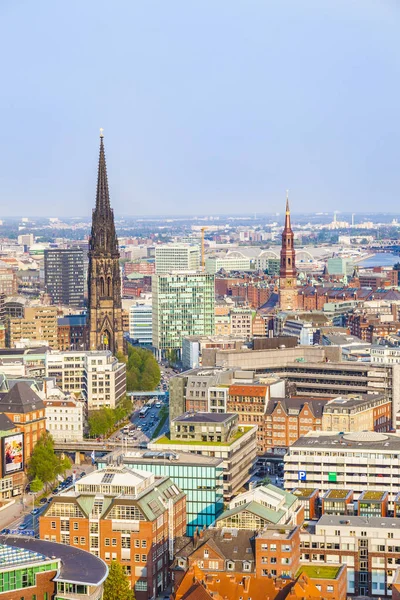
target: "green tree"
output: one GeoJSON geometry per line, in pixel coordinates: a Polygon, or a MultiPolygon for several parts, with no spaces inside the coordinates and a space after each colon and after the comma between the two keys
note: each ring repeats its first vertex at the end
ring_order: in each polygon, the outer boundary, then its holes
{"type": "Polygon", "coordinates": [[[153,391],[159,384],[161,375],[158,364],[153,354],[146,349],[133,347],[128,344],[128,358],[126,364],[126,369],[127,391],[153,391]]]}
{"type": "Polygon", "coordinates": [[[36,477],[31,481],[30,486],[30,490],[35,494],[42,490],[44,484],[43,483],[38,477],[36,477]]]}
{"type": "Polygon", "coordinates": [[[47,431],[39,439],[33,451],[28,463],[28,472],[29,478],[33,481],[37,479],[41,481],[45,486],[54,481],[57,475],[64,473],[72,465],[67,457],[62,459],[55,454],[54,449],[54,441],[51,435],[47,431]]]}
{"type": "Polygon", "coordinates": [[[130,587],[129,581],[121,564],[116,561],[112,561],[109,567],[109,573],[104,585],[103,600],[135,600],[135,596],[134,592],[130,587]]]}

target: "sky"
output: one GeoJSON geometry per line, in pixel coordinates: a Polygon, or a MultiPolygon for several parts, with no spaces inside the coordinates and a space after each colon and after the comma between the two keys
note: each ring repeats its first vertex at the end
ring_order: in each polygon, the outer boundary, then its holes
{"type": "Polygon", "coordinates": [[[66,2],[52,0],[0,0],[0,216],[90,216],[95,199],[99,128],[103,126],[112,206],[117,215],[240,214],[282,212],[288,188],[293,212],[344,211],[385,211],[399,213],[400,167],[400,46],[398,38],[400,3],[396,0],[73,0],[66,2]]]}

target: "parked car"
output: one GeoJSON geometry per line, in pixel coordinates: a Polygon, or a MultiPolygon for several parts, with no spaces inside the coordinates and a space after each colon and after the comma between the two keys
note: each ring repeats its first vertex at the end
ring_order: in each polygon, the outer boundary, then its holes
{"type": "Polygon", "coordinates": [[[40,504],[42,505],[47,504],[48,500],[47,498],[41,498],[40,500],[40,504]]]}
{"type": "Polygon", "coordinates": [[[8,535],[10,533],[10,529],[6,528],[2,529],[0,533],[4,535],[8,535]]]}
{"type": "Polygon", "coordinates": [[[40,512],[39,508],[34,508],[31,512],[31,513],[34,517],[36,515],[40,512]]]}
{"type": "Polygon", "coordinates": [[[18,531],[23,531],[27,528],[25,523],[23,523],[18,526],[18,531]]]}

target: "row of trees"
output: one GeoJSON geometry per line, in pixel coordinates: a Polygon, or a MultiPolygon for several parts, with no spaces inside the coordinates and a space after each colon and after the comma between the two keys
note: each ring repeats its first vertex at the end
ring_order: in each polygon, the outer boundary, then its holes
{"type": "Polygon", "coordinates": [[[138,348],[128,345],[128,355],[127,357],[120,353],[117,354],[118,359],[126,364],[127,391],[152,391],[156,389],[160,382],[161,375],[159,366],[153,354],[149,351],[142,348],[138,348]]]}
{"type": "Polygon", "coordinates": [[[125,417],[129,416],[132,411],[132,401],[126,396],[123,401],[118,404],[114,409],[104,407],[98,410],[92,411],[91,412],[88,419],[89,429],[90,436],[96,436],[105,435],[113,429],[118,422],[122,421],[125,417]]]}
{"type": "Polygon", "coordinates": [[[51,435],[46,431],[39,439],[36,444],[28,463],[28,476],[31,481],[30,485],[31,491],[37,493],[44,487],[55,481],[58,475],[65,475],[66,471],[71,467],[71,462],[68,457],[61,458],[54,453],[54,441],[51,435]]]}

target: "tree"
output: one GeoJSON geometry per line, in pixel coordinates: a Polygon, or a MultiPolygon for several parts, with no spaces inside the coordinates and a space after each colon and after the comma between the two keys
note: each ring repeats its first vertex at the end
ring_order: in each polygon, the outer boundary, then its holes
{"type": "Polygon", "coordinates": [[[128,345],[128,358],[126,362],[126,371],[127,391],[153,391],[159,384],[161,375],[159,366],[153,354],[149,351],[142,348],[138,348],[128,345]]]}
{"type": "Polygon", "coordinates": [[[44,484],[43,483],[38,477],[35,477],[30,483],[30,491],[35,494],[42,490],[44,484]]]}
{"type": "Polygon", "coordinates": [[[103,600],[135,600],[135,596],[134,592],[130,587],[129,581],[121,564],[116,561],[112,561],[109,567],[109,573],[104,585],[103,600]]]}
{"type": "Polygon", "coordinates": [[[65,472],[71,465],[70,460],[66,457],[62,459],[55,454],[54,449],[54,441],[51,435],[46,431],[38,440],[30,458],[28,464],[28,476],[34,481],[39,479],[41,483],[46,485],[55,480],[57,475],[65,472]]]}

